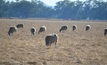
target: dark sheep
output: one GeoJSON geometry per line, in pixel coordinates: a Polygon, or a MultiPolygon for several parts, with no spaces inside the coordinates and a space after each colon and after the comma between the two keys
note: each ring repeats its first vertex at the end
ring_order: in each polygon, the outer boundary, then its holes
{"type": "Polygon", "coordinates": [[[25,26],[22,24],[17,24],[16,27],[19,28],[23,28],[25,26]]]}
{"type": "Polygon", "coordinates": [[[64,25],[66,26],[62,26],[60,30],[59,31],[59,32],[66,31],[68,28],[68,26],[64,25]]]}
{"type": "Polygon", "coordinates": [[[46,26],[41,26],[38,32],[38,34],[42,32],[45,32],[47,30],[46,26]]]}
{"type": "Polygon", "coordinates": [[[106,37],[107,33],[107,28],[105,28],[104,30],[104,34],[106,37]]]}
{"type": "Polygon", "coordinates": [[[13,27],[10,27],[8,33],[9,36],[18,30],[17,29],[14,25],[13,27]]]}
{"type": "Polygon", "coordinates": [[[45,42],[46,46],[51,46],[52,42],[53,44],[54,42],[56,47],[56,43],[57,43],[59,38],[57,34],[50,34],[45,37],[45,42]]]}
{"type": "Polygon", "coordinates": [[[72,28],[73,32],[74,31],[77,29],[77,25],[73,25],[72,28]]]}
{"type": "Polygon", "coordinates": [[[86,26],[86,31],[90,30],[91,28],[91,26],[89,25],[86,26]]]}
{"type": "Polygon", "coordinates": [[[36,28],[33,27],[30,29],[31,35],[32,33],[33,37],[36,32],[36,28]]]}

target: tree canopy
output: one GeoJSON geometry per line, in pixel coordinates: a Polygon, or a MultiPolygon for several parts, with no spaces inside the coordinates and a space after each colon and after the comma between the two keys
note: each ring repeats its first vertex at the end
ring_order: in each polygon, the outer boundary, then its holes
{"type": "Polygon", "coordinates": [[[99,0],[90,0],[82,1],[76,0],[78,1],[73,1],[65,0],[57,2],[55,6],[54,7],[48,6],[46,4],[39,0],[33,0],[29,1],[25,0],[16,0],[15,2],[11,2],[3,0],[0,0],[0,18],[8,18],[12,17],[23,18],[53,18],[66,19],[81,20],[85,19],[94,20],[107,20],[107,2],[106,2],[99,0]]]}

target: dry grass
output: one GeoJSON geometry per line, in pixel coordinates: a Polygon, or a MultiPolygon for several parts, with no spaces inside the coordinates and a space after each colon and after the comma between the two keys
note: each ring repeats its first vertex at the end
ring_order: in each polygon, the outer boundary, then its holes
{"type": "Polygon", "coordinates": [[[107,22],[101,22],[93,21],[95,22],[89,21],[91,22],[83,21],[72,21],[54,20],[34,20],[16,19],[0,19],[0,65],[107,65],[107,36],[106,38],[103,34],[104,27],[105,29],[107,26],[107,22]],[[54,44],[50,47],[45,46],[44,37],[48,34],[50,33],[57,33],[59,36],[59,41],[56,48],[55,49],[54,44]],[[19,29],[14,35],[10,36],[7,34],[9,27],[18,24],[18,23],[22,23],[24,24],[24,28],[23,29],[19,29]],[[30,29],[31,27],[35,27],[37,30],[38,31],[40,26],[41,26],[44,25],[47,27],[47,31],[44,33],[38,35],[37,33],[34,37],[32,35],[31,37],[30,29]],[[59,30],[62,25],[68,25],[69,29],[64,33],[59,33],[59,30]],[[85,26],[88,24],[92,26],[92,28],[91,30],[87,32],[85,30],[85,26]],[[72,31],[72,25],[74,25],[75,23],[78,27],[79,28],[75,31],[72,31]]]}

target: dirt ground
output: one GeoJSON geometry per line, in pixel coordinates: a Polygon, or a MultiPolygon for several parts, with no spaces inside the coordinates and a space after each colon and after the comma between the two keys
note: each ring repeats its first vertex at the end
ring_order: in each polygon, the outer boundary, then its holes
{"type": "Polygon", "coordinates": [[[104,27],[105,29],[107,26],[107,22],[99,21],[75,21],[69,20],[71,21],[61,20],[42,20],[37,19],[33,20],[29,19],[0,19],[0,65],[107,65],[107,36],[105,36],[103,35],[104,31],[104,27]],[[45,46],[45,42],[44,40],[46,35],[51,33],[57,33],[59,36],[59,40],[56,47],[55,46],[53,43],[51,47],[45,46]],[[21,28],[16,31],[13,35],[9,36],[7,33],[9,29],[10,26],[15,26],[20,23],[22,23],[24,24],[24,28],[22,30],[21,28]],[[37,34],[37,33],[33,36],[31,35],[30,30],[31,27],[35,27],[37,30],[37,32],[42,25],[46,26],[47,27],[47,31],[44,33],[37,34]],[[59,30],[63,25],[67,25],[68,26],[68,30],[63,33],[60,33],[59,30]],[[87,31],[85,31],[85,26],[89,24],[92,27],[91,30],[87,31]],[[74,31],[72,31],[72,25],[73,25],[76,24],[78,28],[74,31]]]}

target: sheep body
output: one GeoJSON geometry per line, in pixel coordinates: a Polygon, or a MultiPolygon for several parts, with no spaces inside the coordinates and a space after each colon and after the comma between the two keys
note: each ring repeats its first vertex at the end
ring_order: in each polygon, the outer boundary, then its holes
{"type": "Polygon", "coordinates": [[[41,26],[39,30],[38,34],[42,32],[45,32],[47,30],[46,26],[41,26]]]}
{"type": "Polygon", "coordinates": [[[104,34],[106,37],[107,33],[107,28],[105,28],[104,30],[104,34]]]}
{"type": "Polygon", "coordinates": [[[50,34],[45,37],[45,40],[46,46],[51,46],[52,42],[53,44],[54,42],[56,47],[56,43],[57,43],[59,38],[57,34],[53,33],[55,34],[50,34]]]}
{"type": "Polygon", "coordinates": [[[22,24],[17,24],[16,27],[19,28],[23,28],[25,26],[22,24]]]}
{"type": "Polygon", "coordinates": [[[73,32],[74,31],[77,29],[77,25],[73,25],[72,28],[73,32]]]}
{"type": "Polygon", "coordinates": [[[17,27],[13,26],[9,28],[8,34],[10,37],[10,34],[12,34],[17,31],[17,27]]]}
{"type": "Polygon", "coordinates": [[[91,28],[91,26],[89,25],[86,26],[86,31],[90,30],[91,28]]]}
{"type": "Polygon", "coordinates": [[[59,31],[60,32],[64,31],[68,29],[68,26],[65,25],[64,27],[63,25],[59,31]]]}
{"type": "Polygon", "coordinates": [[[34,35],[36,32],[36,28],[34,27],[33,26],[30,30],[31,33],[34,37],[34,35]]]}

